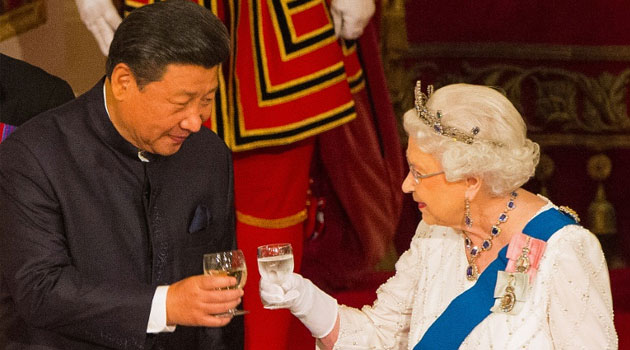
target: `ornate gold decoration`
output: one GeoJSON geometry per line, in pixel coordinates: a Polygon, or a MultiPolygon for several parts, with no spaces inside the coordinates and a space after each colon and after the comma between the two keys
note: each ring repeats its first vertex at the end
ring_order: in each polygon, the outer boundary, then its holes
{"type": "Polygon", "coordinates": [[[591,231],[599,235],[604,235],[615,234],[617,231],[615,210],[611,203],[606,198],[603,181],[607,179],[612,169],[611,161],[605,154],[598,154],[589,159],[587,167],[588,173],[591,178],[598,182],[598,186],[595,198],[588,207],[588,214],[591,231]]]}
{"type": "Polygon", "coordinates": [[[580,223],[581,220],[580,219],[576,211],[571,208],[567,206],[560,206],[559,205],[558,210],[568,215],[573,218],[573,219],[576,223],[580,223]]]}
{"type": "Polygon", "coordinates": [[[530,249],[528,245],[531,239],[530,235],[529,237],[528,235],[526,245],[522,248],[522,252],[520,257],[517,259],[516,264],[516,271],[522,273],[526,273],[529,269],[531,265],[531,262],[529,258],[530,249]]]}
{"type": "Polygon", "coordinates": [[[626,98],[630,81],[630,68],[615,76],[605,72],[597,77],[589,77],[582,73],[564,69],[541,66],[526,68],[514,65],[496,64],[480,67],[474,67],[467,63],[463,63],[460,72],[443,75],[435,83],[436,87],[458,82],[463,82],[501,87],[507,96],[523,115],[528,123],[528,130],[533,133],[581,133],[596,134],[610,132],[630,132],[630,119],[627,113],[626,98]],[[526,105],[523,96],[534,96],[533,103],[526,105]]]}
{"type": "Polygon", "coordinates": [[[599,154],[591,157],[588,161],[587,170],[590,177],[597,181],[604,181],[610,175],[612,168],[612,164],[610,159],[604,154],[599,154]]]}
{"type": "MultiPolygon", "coordinates": [[[[597,77],[589,77],[582,73],[543,66],[528,68],[511,65],[491,65],[483,67],[474,67],[464,62],[459,72],[439,75],[434,82],[437,87],[458,82],[465,82],[499,87],[503,89],[508,97],[525,118],[531,138],[542,146],[582,145],[600,151],[612,148],[630,148],[630,118],[628,114],[626,97],[630,90],[630,68],[614,76],[606,72],[597,77]]],[[[437,69],[434,63],[420,62],[406,68],[399,62],[396,66],[403,66],[406,76],[400,84],[412,86],[414,79],[421,76],[432,76],[437,69]]],[[[396,100],[396,96],[392,95],[396,112],[400,116],[411,107],[408,103],[396,100]]],[[[397,98],[412,98],[403,94],[397,98]]]]}
{"type": "Polygon", "coordinates": [[[500,307],[501,311],[508,313],[508,312],[512,311],[514,307],[516,302],[516,298],[512,284],[514,281],[514,275],[510,274],[508,284],[505,290],[503,295],[500,300],[500,307]]]}
{"type": "Polygon", "coordinates": [[[44,0],[23,0],[20,4],[4,9],[0,14],[0,41],[4,40],[32,29],[46,22],[46,9],[44,0]]]}
{"type": "MultiPolygon", "coordinates": [[[[401,111],[405,111],[409,109],[413,106],[413,92],[410,88],[414,85],[405,84],[405,82],[409,82],[413,84],[414,80],[408,81],[409,74],[400,62],[408,50],[408,43],[406,30],[401,30],[401,28],[406,28],[405,11],[405,0],[385,0],[380,1],[381,7],[381,24],[380,28],[382,48],[381,48],[384,71],[387,78],[388,87],[393,105],[398,117],[402,117],[401,111]]],[[[405,144],[406,135],[402,127],[402,123],[397,123],[399,135],[405,144]]]]}

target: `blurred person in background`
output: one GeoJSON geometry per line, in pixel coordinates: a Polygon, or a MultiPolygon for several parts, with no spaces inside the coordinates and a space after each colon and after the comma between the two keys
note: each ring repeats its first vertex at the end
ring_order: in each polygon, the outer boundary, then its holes
{"type": "Polygon", "coordinates": [[[47,72],[40,68],[23,61],[0,53],[0,143],[4,140],[14,129],[38,114],[61,105],[71,100],[75,97],[72,89],[66,81],[47,72]]]}

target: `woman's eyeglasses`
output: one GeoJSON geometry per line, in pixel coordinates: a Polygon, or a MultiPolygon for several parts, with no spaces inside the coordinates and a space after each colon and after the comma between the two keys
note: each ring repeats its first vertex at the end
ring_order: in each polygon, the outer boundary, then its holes
{"type": "Polygon", "coordinates": [[[416,184],[420,184],[422,180],[428,178],[439,175],[444,173],[444,171],[436,172],[428,174],[425,175],[421,174],[414,169],[412,165],[409,165],[409,170],[413,177],[416,184]]]}

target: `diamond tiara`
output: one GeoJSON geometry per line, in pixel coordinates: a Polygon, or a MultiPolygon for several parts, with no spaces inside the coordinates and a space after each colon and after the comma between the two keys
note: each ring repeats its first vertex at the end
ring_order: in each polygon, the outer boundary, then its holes
{"type": "Polygon", "coordinates": [[[472,144],[480,130],[480,128],[476,126],[468,133],[461,131],[456,128],[445,125],[441,123],[442,114],[439,110],[434,114],[431,113],[426,106],[427,101],[431,96],[433,92],[433,85],[428,85],[426,95],[421,90],[421,81],[418,80],[414,89],[415,101],[415,108],[419,119],[436,133],[453,139],[454,140],[468,144],[472,144]]]}

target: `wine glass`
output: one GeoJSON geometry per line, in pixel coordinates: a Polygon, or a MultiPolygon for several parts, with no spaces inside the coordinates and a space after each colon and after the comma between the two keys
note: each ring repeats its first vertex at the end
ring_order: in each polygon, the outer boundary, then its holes
{"type": "MultiPolygon", "coordinates": [[[[259,246],[257,249],[257,259],[259,271],[262,277],[275,283],[280,284],[288,274],[292,273],[294,269],[294,260],[291,243],[278,243],[259,246]]],[[[262,306],[267,309],[276,309],[286,307],[286,305],[280,303],[278,304],[268,304],[262,306]]]]}
{"type": "MultiPolygon", "coordinates": [[[[236,286],[226,288],[226,289],[243,288],[247,279],[247,270],[243,252],[239,248],[239,250],[226,251],[222,252],[204,254],[203,259],[204,275],[223,276],[231,276],[236,278],[237,282],[236,286]]],[[[232,309],[227,312],[214,315],[220,317],[225,317],[242,315],[247,313],[250,311],[244,310],[232,309]]]]}

